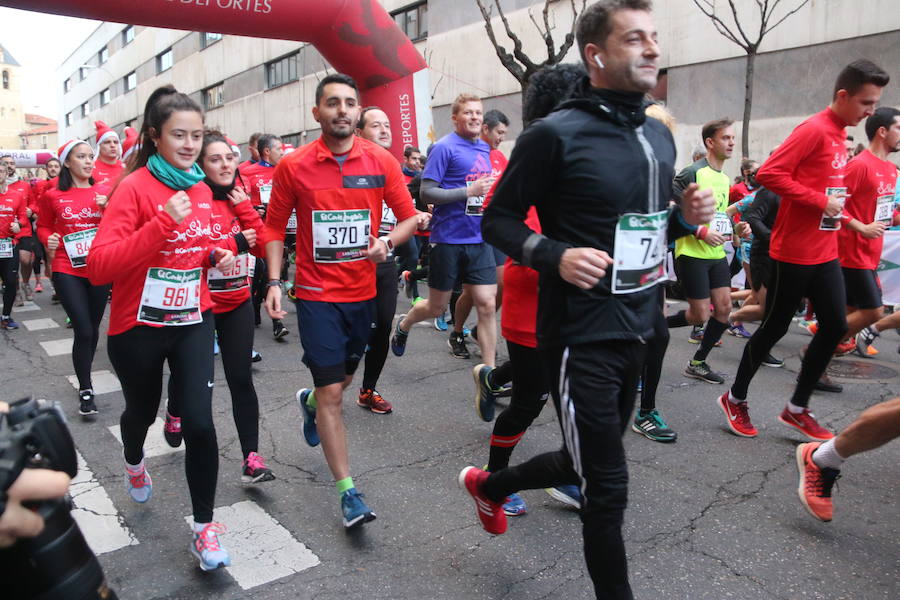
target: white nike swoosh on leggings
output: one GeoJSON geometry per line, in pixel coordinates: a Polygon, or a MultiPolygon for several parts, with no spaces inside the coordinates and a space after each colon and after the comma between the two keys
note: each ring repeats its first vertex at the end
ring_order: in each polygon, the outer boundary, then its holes
{"type": "Polygon", "coordinates": [[[213,388],[214,386],[214,382],[208,381],[207,384],[208,388],[213,388]]]}

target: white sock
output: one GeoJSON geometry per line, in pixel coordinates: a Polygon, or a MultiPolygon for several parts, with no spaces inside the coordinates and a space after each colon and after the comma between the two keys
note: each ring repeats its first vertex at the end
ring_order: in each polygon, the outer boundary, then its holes
{"type": "Polygon", "coordinates": [[[192,527],[194,533],[199,533],[210,523],[199,523],[195,521],[194,520],[192,527]]]}
{"type": "Polygon", "coordinates": [[[812,459],[815,464],[821,468],[830,468],[839,470],[845,459],[837,452],[835,445],[835,437],[821,444],[817,450],[813,454],[812,459]]]}
{"type": "Polygon", "coordinates": [[[806,408],[807,407],[799,406],[789,402],[787,406],[788,411],[793,414],[798,414],[803,413],[806,408]]]}
{"type": "Polygon", "coordinates": [[[130,472],[134,473],[138,473],[144,470],[144,461],[143,459],[136,465],[132,465],[127,462],[127,459],[125,462],[126,469],[130,472]]]}
{"type": "Polygon", "coordinates": [[[738,398],[734,395],[732,391],[729,390],[728,395],[728,400],[733,404],[737,404],[746,403],[746,399],[742,399],[738,398]]]}

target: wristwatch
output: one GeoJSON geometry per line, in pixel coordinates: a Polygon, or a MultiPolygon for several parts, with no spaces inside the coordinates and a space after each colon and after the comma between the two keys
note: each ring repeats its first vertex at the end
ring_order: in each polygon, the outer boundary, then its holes
{"type": "Polygon", "coordinates": [[[386,246],[389,253],[394,251],[394,246],[393,242],[390,238],[389,236],[383,236],[379,238],[379,240],[384,242],[386,246]]]}
{"type": "Polygon", "coordinates": [[[282,287],[282,281],[279,279],[269,279],[267,283],[267,287],[282,287]]]}

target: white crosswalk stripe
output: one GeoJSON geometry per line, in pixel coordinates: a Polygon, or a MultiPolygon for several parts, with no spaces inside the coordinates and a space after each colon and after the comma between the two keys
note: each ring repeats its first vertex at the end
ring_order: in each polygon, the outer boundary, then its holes
{"type": "MultiPolygon", "coordinates": [[[[163,433],[163,428],[164,422],[160,417],[156,417],[154,424],[149,429],[144,446],[144,453],[145,457],[150,457],[159,456],[184,451],[184,446],[183,442],[178,448],[172,448],[165,440],[163,433]]],[[[117,424],[107,428],[110,432],[120,444],[122,444],[120,426],[117,424]]]]}
{"type": "Polygon", "coordinates": [[[41,318],[39,319],[23,320],[22,323],[28,331],[36,331],[55,328],[59,328],[59,324],[51,318],[41,318]]]}
{"type": "Polygon", "coordinates": [[[106,491],[96,478],[81,454],[76,452],[78,464],[78,473],[71,483],[70,490],[74,505],[72,516],[78,524],[90,547],[98,555],[140,543],[127,527],[112,502],[106,491]]]}
{"type": "Polygon", "coordinates": [[[47,341],[43,342],[39,342],[40,346],[44,349],[48,356],[57,356],[71,354],[74,338],[66,338],[64,339],[47,341]]]}
{"type": "MultiPolygon", "coordinates": [[[[91,377],[93,388],[95,394],[105,394],[120,391],[121,386],[117,377],[109,370],[91,371],[91,377]]],[[[77,391],[79,388],[78,379],[74,374],[66,377],[70,383],[77,391]]]]}

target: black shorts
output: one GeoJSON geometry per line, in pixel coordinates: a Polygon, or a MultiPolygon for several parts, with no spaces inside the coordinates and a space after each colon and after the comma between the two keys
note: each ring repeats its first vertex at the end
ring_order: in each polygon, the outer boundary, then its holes
{"type": "Polygon", "coordinates": [[[875,270],[850,268],[842,267],[846,291],[847,305],[859,309],[875,309],[883,306],[882,293],[880,281],[875,270]]]}
{"type": "Polygon", "coordinates": [[[438,243],[432,245],[429,257],[429,288],[441,291],[451,291],[456,288],[457,283],[477,285],[493,285],[497,283],[496,272],[496,263],[492,248],[487,243],[473,244],[454,244],[438,243]]]}
{"type": "Polygon", "coordinates": [[[493,253],[496,267],[501,267],[505,264],[507,257],[504,253],[495,247],[491,246],[493,253]]]}
{"type": "Polygon", "coordinates": [[[710,298],[710,290],[720,288],[730,288],[731,280],[729,264],[726,258],[716,259],[703,259],[682,255],[676,259],[679,280],[688,299],[705,299],[710,298]]]}
{"type": "Polygon", "coordinates": [[[33,236],[29,236],[18,239],[17,249],[20,251],[24,251],[33,252],[35,247],[37,244],[37,238],[33,236]]]}
{"type": "Polygon", "coordinates": [[[772,270],[772,262],[771,258],[765,255],[751,255],[749,265],[751,281],[751,286],[754,292],[758,292],[764,286],[768,288],[769,284],[769,280],[772,270]]]}
{"type": "Polygon", "coordinates": [[[296,301],[300,340],[304,353],[302,360],[310,369],[315,387],[320,387],[344,381],[346,376],[354,374],[363,355],[370,337],[374,313],[374,300],[358,302],[334,303],[303,300],[296,301]]]}

